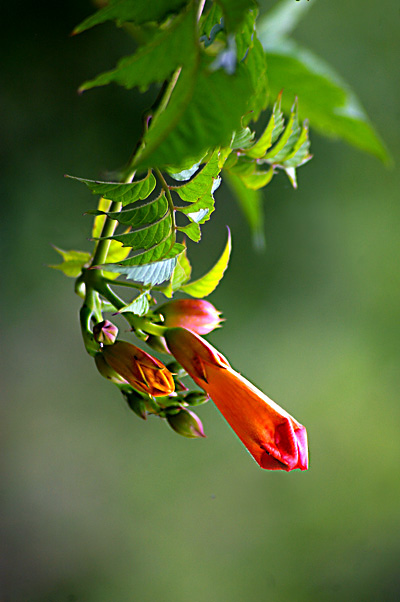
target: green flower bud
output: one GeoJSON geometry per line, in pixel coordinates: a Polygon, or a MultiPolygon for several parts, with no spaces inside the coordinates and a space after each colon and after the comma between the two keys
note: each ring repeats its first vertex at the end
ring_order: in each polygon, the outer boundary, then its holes
{"type": "Polygon", "coordinates": [[[199,418],[192,412],[183,408],[179,411],[177,413],[175,409],[170,413],[167,414],[166,418],[171,428],[179,434],[188,438],[194,438],[205,437],[202,424],[199,418]]]}
{"type": "Polygon", "coordinates": [[[193,391],[191,392],[190,392],[185,396],[184,401],[188,404],[192,406],[197,406],[205,403],[211,398],[206,393],[198,391],[193,391]]]}
{"type": "Polygon", "coordinates": [[[122,391],[123,396],[128,404],[131,410],[141,418],[145,421],[147,419],[146,402],[142,395],[138,392],[132,390],[130,391],[122,391]]]}

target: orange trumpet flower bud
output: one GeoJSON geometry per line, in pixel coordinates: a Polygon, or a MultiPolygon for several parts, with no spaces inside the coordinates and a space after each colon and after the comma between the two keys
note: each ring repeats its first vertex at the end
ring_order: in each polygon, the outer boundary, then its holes
{"type": "Polygon", "coordinates": [[[220,326],[221,320],[219,311],[208,301],[201,299],[181,299],[174,300],[163,305],[155,310],[163,316],[164,320],[163,325],[169,328],[182,327],[190,330],[198,334],[207,334],[220,326]]]}
{"type": "Polygon", "coordinates": [[[198,385],[207,392],[232,428],[254,458],[262,468],[276,470],[280,469],[288,471],[298,468],[305,471],[308,467],[307,430],[284,410],[233,369],[225,358],[213,347],[198,335],[181,328],[166,330],[165,337],[170,351],[198,385]]]}
{"type": "Polygon", "coordinates": [[[132,344],[122,341],[118,341],[114,344],[105,346],[102,351],[102,355],[109,366],[132,386],[135,390],[154,396],[167,396],[175,390],[175,386],[173,377],[169,370],[158,360],[132,344]]]}

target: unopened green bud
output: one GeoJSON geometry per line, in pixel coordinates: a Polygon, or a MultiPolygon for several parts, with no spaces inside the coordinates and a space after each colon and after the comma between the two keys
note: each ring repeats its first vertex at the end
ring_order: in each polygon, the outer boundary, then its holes
{"type": "Polygon", "coordinates": [[[112,345],[115,341],[118,334],[118,328],[114,324],[107,320],[95,324],[93,328],[93,335],[96,341],[104,345],[112,345]]]}
{"type": "Polygon", "coordinates": [[[188,404],[192,406],[197,406],[205,403],[210,399],[208,395],[206,393],[198,391],[194,391],[190,392],[185,396],[184,401],[188,404]]]}
{"type": "Polygon", "coordinates": [[[187,373],[183,367],[178,363],[178,362],[175,361],[171,362],[166,365],[168,369],[173,375],[179,377],[177,378],[181,378],[187,375],[187,373]]]}
{"type": "Polygon", "coordinates": [[[129,391],[122,391],[123,396],[127,402],[131,410],[141,418],[146,421],[147,415],[145,399],[143,397],[140,393],[133,390],[129,391]]]}
{"type": "Polygon", "coordinates": [[[166,345],[165,339],[161,336],[149,335],[146,339],[146,343],[153,349],[156,351],[163,353],[170,353],[166,345]]]}
{"type": "Polygon", "coordinates": [[[196,438],[205,437],[202,424],[199,418],[192,412],[183,408],[176,413],[175,407],[172,413],[167,414],[166,418],[171,428],[179,434],[188,438],[196,438]]]}

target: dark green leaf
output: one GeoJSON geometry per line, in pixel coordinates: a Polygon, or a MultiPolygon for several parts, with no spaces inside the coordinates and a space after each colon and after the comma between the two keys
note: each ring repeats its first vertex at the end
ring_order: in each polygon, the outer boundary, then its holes
{"type": "Polygon", "coordinates": [[[156,186],[156,180],[153,174],[149,171],[148,175],[144,179],[129,183],[102,182],[84,179],[72,176],[66,176],[69,178],[84,182],[94,194],[100,195],[112,201],[121,202],[123,206],[125,206],[138,200],[144,200],[149,196],[156,186]]]}
{"type": "Polygon", "coordinates": [[[254,0],[215,0],[221,6],[226,26],[228,32],[235,32],[240,26],[245,18],[248,11],[256,6],[254,0]]]}
{"type": "Polygon", "coordinates": [[[233,132],[239,128],[241,117],[245,112],[251,89],[247,72],[241,64],[234,75],[228,75],[222,70],[212,72],[207,67],[208,60],[204,58],[192,71],[183,69],[166,108],[155,116],[144,138],[144,145],[134,159],[133,166],[142,169],[150,166],[163,168],[172,165],[179,165],[184,160],[192,160],[192,164],[210,148],[229,145],[233,132]]]}
{"type": "Polygon", "coordinates": [[[172,222],[170,214],[167,212],[163,217],[151,225],[147,224],[143,226],[133,229],[128,232],[121,234],[114,234],[111,238],[114,240],[120,241],[124,247],[132,247],[134,251],[151,249],[167,240],[170,236],[172,231],[172,222]]]}
{"type": "Polygon", "coordinates": [[[74,29],[73,33],[78,34],[92,27],[110,20],[116,20],[118,24],[125,22],[130,21],[140,24],[150,21],[159,21],[165,18],[169,13],[179,10],[188,0],[151,0],[149,3],[142,0],[110,0],[106,6],[90,16],[74,29]]]}
{"type": "Polygon", "coordinates": [[[131,209],[124,210],[119,212],[107,212],[106,214],[112,219],[117,220],[120,224],[132,226],[132,228],[136,228],[145,224],[151,224],[165,216],[168,209],[168,202],[163,191],[159,197],[139,206],[135,206],[131,209]]]}
{"type": "Polygon", "coordinates": [[[197,49],[195,36],[196,20],[196,7],[192,5],[187,10],[173,20],[168,27],[157,32],[149,43],[141,47],[134,55],[123,58],[113,70],[103,73],[94,79],[83,84],[79,90],[81,92],[97,86],[104,86],[114,81],[128,89],[139,86],[142,91],[146,90],[151,83],[164,81],[181,65],[190,65],[194,62],[197,49]]]}

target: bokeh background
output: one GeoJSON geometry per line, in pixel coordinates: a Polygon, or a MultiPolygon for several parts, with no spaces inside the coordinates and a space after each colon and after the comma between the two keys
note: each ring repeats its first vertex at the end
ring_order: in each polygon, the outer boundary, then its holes
{"type": "MultiPolygon", "coordinates": [[[[227,222],[232,228],[234,248],[229,272],[210,300],[225,313],[226,327],[208,337],[239,370],[308,427],[310,446],[310,471],[288,473],[266,472],[256,465],[211,403],[199,410],[208,438],[193,441],[180,438],[158,419],[141,422],[124,404],[117,391],[98,375],[80,340],[77,316],[80,301],[73,293],[73,281],[45,266],[59,261],[50,243],[66,248],[89,248],[90,218],[81,215],[96,202],[82,186],[63,177],[64,173],[93,178],[124,163],[138,138],[141,114],[151,98],[113,86],[77,96],[79,83],[112,66],[120,55],[131,51],[130,39],[109,24],[71,39],[68,32],[92,10],[89,0],[67,2],[9,3],[2,30],[1,153],[2,182],[1,381],[1,600],[5,602],[246,602],[395,601],[400,597],[400,447],[399,172],[339,142],[328,141],[312,133],[313,161],[299,171],[299,190],[294,192],[282,173],[265,191],[267,252],[258,255],[252,248],[250,234],[235,203],[224,190],[218,191],[215,217],[205,228],[201,247],[189,249],[199,275],[209,268],[224,246],[227,222]]],[[[396,0],[317,2],[293,36],[328,60],[353,87],[397,160],[399,148],[399,8],[396,0]]]]}

